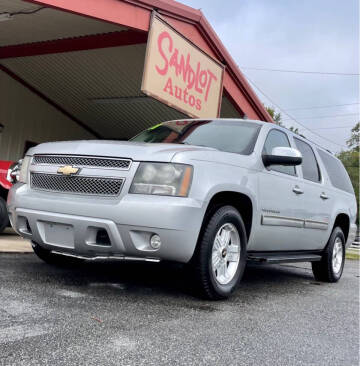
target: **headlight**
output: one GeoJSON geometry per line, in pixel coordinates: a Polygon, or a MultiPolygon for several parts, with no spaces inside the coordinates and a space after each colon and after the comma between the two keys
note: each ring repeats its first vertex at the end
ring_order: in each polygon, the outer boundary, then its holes
{"type": "Polygon", "coordinates": [[[18,177],[19,182],[23,183],[27,183],[28,174],[29,164],[30,166],[31,157],[26,155],[21,164],[19,175],[19,179],[18,177]]]}
{"type": "Polygon", "coordinates": [[[182,164],[160,163],[140,163],[129,191],[130,193],[141,194],[164,195],[186,197],[188,194],[191,184],[193,169],[191,166],[182,164]]]}

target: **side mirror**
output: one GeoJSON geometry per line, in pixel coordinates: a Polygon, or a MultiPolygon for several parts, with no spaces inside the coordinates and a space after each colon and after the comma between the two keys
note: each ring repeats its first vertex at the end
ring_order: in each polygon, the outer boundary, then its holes
{"type": "Polygon", "coordinates": [[[291,166],[300,165],[302,162],[302,154],[296,149],[288,147],[274,147],[270,156],[265,154],[262,156],[263,162],[266,167],[272,165],[280,165],[291,166]]]}

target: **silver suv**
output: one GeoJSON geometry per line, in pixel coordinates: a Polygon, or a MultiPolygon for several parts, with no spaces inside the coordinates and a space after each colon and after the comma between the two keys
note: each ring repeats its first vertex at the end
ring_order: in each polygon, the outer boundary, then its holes
{"type": "Polygon", "coordinates": [[[11,190],[8,199],[8,208],[12,225],[20,235],[32,241],[34,252],[45,261],[106,259],[157,261],[164,260],[188,263],[200,291],[207,298],[216,299],[228,297],[241,279],[247,261],[262,263],[311,261],[315,279],[331,282],[337,282],[342,274],[345,258],[345,248],[353,241],[356,231],[356,200],[350,180],[342,164],[333,155],[303,138],[273,124],[256,121],[218,119],[214,120],[181,120],[162,123],[142,132],[129,142],[107,141],[81,141],[46,143],[30,149],[23,161],[19,181],[11,190]]]}

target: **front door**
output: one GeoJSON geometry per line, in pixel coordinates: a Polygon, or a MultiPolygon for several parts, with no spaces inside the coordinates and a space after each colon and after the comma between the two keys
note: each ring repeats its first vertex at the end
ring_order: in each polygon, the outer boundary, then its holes
{"type": "MultiPolygon", "coordinates": [[[[303,187],[297,173],[297,169],[293,166],[286,166],[272,165],[259,173],[258,192],[260,213],[257,218],[260,222],[256,230],[253,234],[253,239],[249,245],[248,249],[252,251],[287,251],[307,249],[302,240],[304,221],[303,187]]],[[[268,134],[264,144],[263,154],[271,154],[274,147],[291,147],[288,136],[285,132],[277,129],[272,129],[268,134]]]]}

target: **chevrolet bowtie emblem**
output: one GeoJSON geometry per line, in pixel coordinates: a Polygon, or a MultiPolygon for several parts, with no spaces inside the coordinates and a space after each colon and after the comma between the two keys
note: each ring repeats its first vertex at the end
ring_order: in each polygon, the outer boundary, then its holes
{"type": "Polygon", "coordinates": [[[68,176],[77,174],[80,170],[80,168],[76,168],[71,166],[63,166],[58,169],[57,172],[58,173],[68,176]]]}

